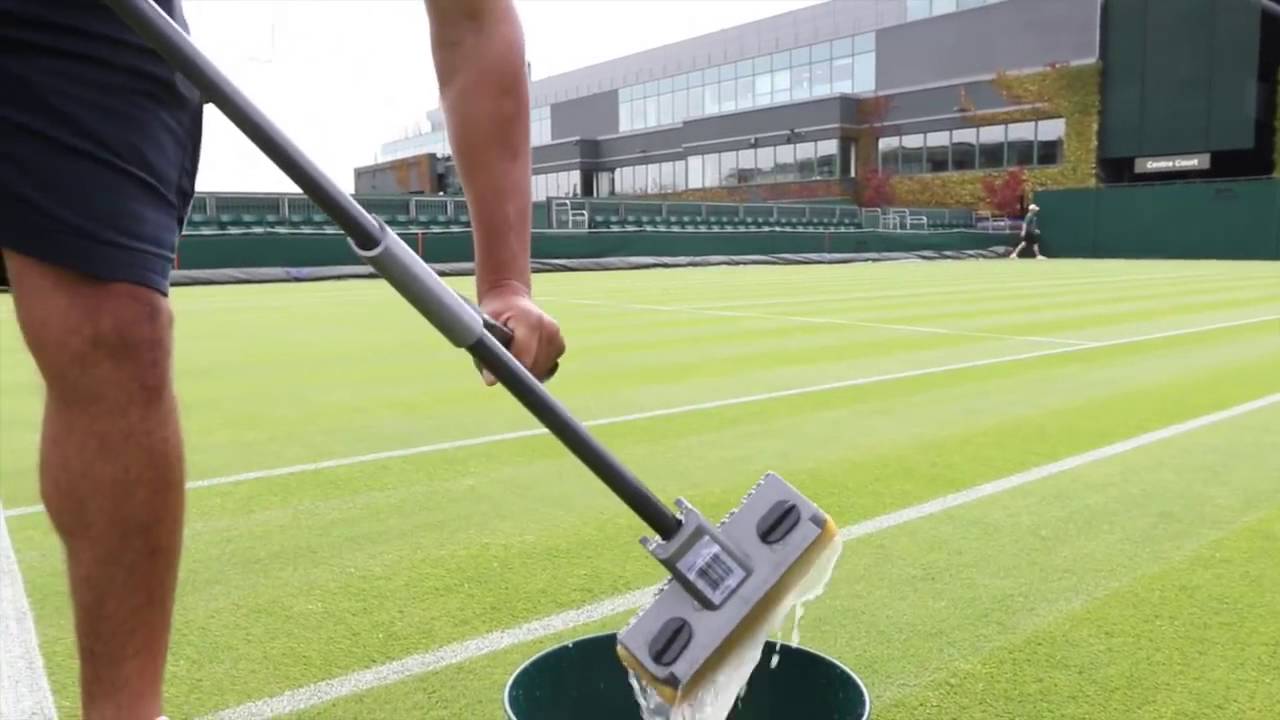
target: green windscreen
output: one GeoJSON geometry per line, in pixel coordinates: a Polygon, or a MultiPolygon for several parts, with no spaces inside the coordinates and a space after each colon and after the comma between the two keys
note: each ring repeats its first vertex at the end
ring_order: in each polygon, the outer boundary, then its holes
{"type": "Polygon", "coordinates": [[[1105,39],[1103,47],[1103,111],[1099,155],[1109,158],[1250,149],[1255,144],[1254,126],[1257,109],[1257,72],[1262,11],[1254,0],[1106,0],[1104,7],[1105,39]]]}

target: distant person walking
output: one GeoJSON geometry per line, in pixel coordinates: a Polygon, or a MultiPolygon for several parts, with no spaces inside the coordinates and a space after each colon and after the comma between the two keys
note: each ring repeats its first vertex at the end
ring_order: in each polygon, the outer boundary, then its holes
{"type": "Polygon", "coordinates": [[[1045,256],[1040,252],[1040,231],[1038,226],[1039,220],[1038,216],[1039,206],[1033,203],[1029,206],[1027,216],[1024,218],[1020,242],[1010,255],[1010,259],[1016,260],[1023,249],[1029,246],[1034,252],[1037,259],[1044,260],[1045,256]]]}

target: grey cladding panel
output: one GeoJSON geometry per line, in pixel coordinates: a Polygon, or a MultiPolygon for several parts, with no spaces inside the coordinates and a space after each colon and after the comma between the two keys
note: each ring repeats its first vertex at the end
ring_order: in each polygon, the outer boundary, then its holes
{"type": "Polygon", "coordinates": [[[553,140],[569,138],[592,138],[616,133],[619,126],[617,91],[611,91],[585,96],[551,106],[551,131],[553,140]]]}
{"type": "Polygon", "coordinates": [[[882,29],[877,38],[877,86],[881,91],[931,84],[941,79],[989,76],[999,71],[1041,67],[1050,63],[1097,59],[1099,0],[1005,0],[994,4],[882,29]]]}

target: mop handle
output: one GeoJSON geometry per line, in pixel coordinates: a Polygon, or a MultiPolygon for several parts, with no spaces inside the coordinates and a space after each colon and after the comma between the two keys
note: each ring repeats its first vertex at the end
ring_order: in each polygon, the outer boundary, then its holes
{"type": "Polygon", "coordinates": [[[454,345],[467,351],[659,536],[669,540],[681,527],[681,520],[586,430],[486,328],[487,321],[475,308],[452,289],[381,220],[369,214],[335,184],[193,44],[187,34],[151,0],[103,0],[138,34],[209,99],[261,150],[346,232],[354,251],[369,264],[454,345]]]}

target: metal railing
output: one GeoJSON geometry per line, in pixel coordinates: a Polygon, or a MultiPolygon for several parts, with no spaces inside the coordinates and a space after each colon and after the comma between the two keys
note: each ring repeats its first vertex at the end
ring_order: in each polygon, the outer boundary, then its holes
{"type": "Polygon", "coordinates": [[[781,225],[789,222],[846,221],[863,222],[862,209],[852,206],[783,204],[777,203],[715,203],[644,201],[601,198],[559,198],[551,200],[550,226],[554,229],[580,229],[590,224],[590,219],[599,217],[620,218],[634,217],[661,220],[675,220],[693,217],[719,221],[748,220],[771,221],[781,225]]]}
{"type": "MultiPolygon", "coordinates": [[[[304,194],[199,193],[193,198],[191,214],[217,220],[221,218],[241,218],[245,216],[260,218],[265,222],[300,222],[327,223],[328,219],[324,212],[304,194]]],[[[399,195],[352,195],[356,202],[369,212],[387,218],[400,221],[433,220],[444,218],[454,221],[468,221],[469,215],[466,199],[458,197],[434,197],[399,195]]]]}

